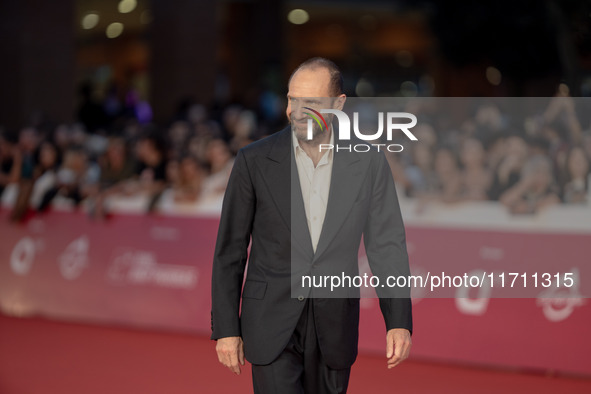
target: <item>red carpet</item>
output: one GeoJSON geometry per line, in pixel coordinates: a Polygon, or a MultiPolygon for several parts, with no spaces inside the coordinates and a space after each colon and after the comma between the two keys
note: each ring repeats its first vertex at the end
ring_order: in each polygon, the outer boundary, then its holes
{"type": "MultiPolygon", "coordinates": [[[[0,394],[100,394],[139,393],[144,394],[223,393],[252,393],[250,370],[247,364],[241,376],[234,376],[217,362],[213,342],[202,336],[141,331],[57,322],[37,318],[22,319],[0,316],[0,394]]],[[[408,361],[393,370],[386,370],[384,358],[362,355],[353,368],[349,393],[375,394],[396,392],[411,393],[566,393],[591,393],[591,380],[560,377],[554,377],[450,366],[414,361],[408,361]]]]}

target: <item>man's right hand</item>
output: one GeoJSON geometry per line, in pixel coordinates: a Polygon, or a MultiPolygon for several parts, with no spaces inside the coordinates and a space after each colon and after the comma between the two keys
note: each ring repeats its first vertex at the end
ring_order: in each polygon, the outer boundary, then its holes
{"type": "Polygon", "coordinates": [[[240,375],[241,370],[240,365],[245,365],[244,357],[243,342],[241,337],[235,336],[237,337],[228,337],[217,339],[216,350],[219,361],[237,375],[240,375]]]}

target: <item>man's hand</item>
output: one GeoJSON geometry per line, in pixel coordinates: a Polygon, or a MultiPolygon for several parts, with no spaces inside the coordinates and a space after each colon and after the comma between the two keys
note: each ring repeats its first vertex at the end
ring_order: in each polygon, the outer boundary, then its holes
{"type": "Polygon", "coordinates": [[[407,329],[398,328],[392,329],[387,332],[386,343],[387,341],[386,350],[386,355],[388,359],[387,363],[388,369],[392,368],[399,364],[407,358],[409,354],[411,346],[411,338],[410,333],[407,329]]]}
{"type": "Polygon", "coordinates": [[[241,337],[227,337],[217,339],[216,350],[220,364],[221,363],[237,375],[240,375],[241,371],[240,366],[245,364],[243,346],[243,342],[241,337]]]}

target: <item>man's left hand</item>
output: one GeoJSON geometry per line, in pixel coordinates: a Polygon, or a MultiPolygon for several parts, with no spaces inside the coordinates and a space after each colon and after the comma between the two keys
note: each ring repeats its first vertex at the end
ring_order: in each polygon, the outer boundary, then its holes
{"type": "Polygon", "coordinates": [[[386,350],[386,354],[388,359],[387,363],[388,369],[392,368],[399,364],[408,357],[412,343],[410,333],[407,329],[398,328],[392,329],[387,332],[386,343],[387,341],[386,350]]]}

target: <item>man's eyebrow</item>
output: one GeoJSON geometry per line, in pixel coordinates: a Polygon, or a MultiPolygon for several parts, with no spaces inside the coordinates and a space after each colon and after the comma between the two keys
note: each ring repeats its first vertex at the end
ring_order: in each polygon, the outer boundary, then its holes
{"type": "MultiPolygon", "coordinates": [[[[303,101],[304,103],[311,104],[321,104],[322,102],[322,101],[318,99],[314,99],[304,98],[303,101]]],[[[301,99],[303,99],[300,97],[293,97],[289,94],[287,94],[286,97],[288,100],[301,99]]]]}

